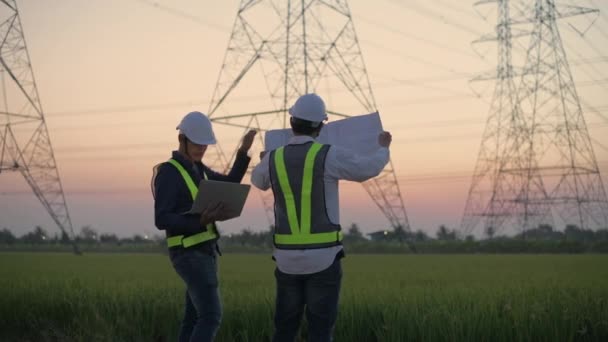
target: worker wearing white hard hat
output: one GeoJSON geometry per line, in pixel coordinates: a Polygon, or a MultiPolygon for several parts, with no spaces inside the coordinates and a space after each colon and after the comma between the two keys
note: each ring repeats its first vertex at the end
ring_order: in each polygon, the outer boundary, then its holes
{"type": "Polygon", "coordinates": [[[176,128],[179,130],[179,133],[184,135],[191,141],[196,144],[205,145],[211,145],[216,144],[216,139],[213,131],[211,122],[207,116],[199,112],[190,112],[184,117],[176,128]]]}
{"type": "Polygon", "coordinates": [[[222,205],[207,209],[200,214],[188,214],[198,191],[198,184],[203,179],[215,180],[240,183],[246,172],[250,161],[248,154],[256,132],[251,130],[244,137],[231,170],[227,175],[213,171],[201,161],[209,145],[217,144],[211,121],[204,113],[192,112],[185,115],[176,128],[179,132],[178,137],[179,146],[168,161],[155,166],[153,180],[153,190],[156,227],[166,233],[170,259],[176,272],[186,284],[185,311],[180,331],[179,341],[212,341],[219,327],[222,313],[218,288],[217,265],[217,256],[219,252],[216,242],[220,238],[215,221],[222,221],[227,217],[222,205]]]}
{"type": "Polygon", "coordinates": [[[293,106],[289,110],[290,117],[305,121],[312,127],[319,127],[327,118],[325,103],[317,94],[311,93],[299,97],[293,106]]]}
{"type": "Polygon", "coordinates": [[[176,128],[179,130],[179,135],[180,149],[183,155],[192,160],[199,161],[202,159],[208,145],[212,145],[216,144],[216,139],[213,131],[211,122],[207,116],[199,112],[191,112],[186,115],[183,118],[176,128]]]}
{"type": "Polygon", "coordinates": [[[392,139],[389,132],[379,133],[377,151],[366,155],[332,145],[321,144],[314,140],[319,134],[327,117],[325,104],[317,94],[305,94],[297,99],[289,111],[293,136],[286,146],[262,154],[261,162],[252,171],[251,183],[262,190],[272,189],[275,200],[274,248],[273,257],[276,262],[275,276],[276,280],[275,327],[273,341],[294,341],[303,313],[307,316],[309,341],[331,341],[334,326],[337,316],[342,274],[340,259],[344,256],[339,214],[338,185],[339,180],[362,182],[378,175],[389,161],[389,147],[392,139]]]}

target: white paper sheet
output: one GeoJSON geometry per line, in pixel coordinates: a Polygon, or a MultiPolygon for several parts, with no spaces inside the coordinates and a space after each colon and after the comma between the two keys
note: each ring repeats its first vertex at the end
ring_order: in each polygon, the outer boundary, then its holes
{"type": "MultiPolygon", "coordinates": [[[[323,127],[319,136],[316,140],[321,143],[339,146],[347,149],[356,150],[363,154],[374,152],[380,147],[378,143],[378,134],[383,131],[382,124],[378,112],[369,114],[351,117],[336,121],[330,122],[323,127]]],[[[265,151],[271,151],[279,147],[287,145],[289,140],[293,135],[291,129],[269,130],[265,135],[265,151]]]]}

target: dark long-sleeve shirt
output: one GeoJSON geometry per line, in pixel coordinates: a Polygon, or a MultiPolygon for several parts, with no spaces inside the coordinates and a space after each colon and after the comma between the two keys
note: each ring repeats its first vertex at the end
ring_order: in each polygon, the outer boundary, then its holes
{"type": "MultiPolygon", "coordinates": [[[[193,203],[192,196],[182,176],[176,167],[167,162],[158,165],[153,181],[155,204],[155,224],[158,229],[166,231],[167,236],[183,235],[187,236],[204,231],[207,228],[200,225],[200,215],[183,214],[189,211],[193,203]]],[[[250,160],[246,153],[238,152],[233,166],[228,175],[221,174],[212,170],[200,162],[192,163],[175,150],[172,154],[172,158],[179,162],[190,175],[196,185],[204,178],[203,171],[209,180],[213,180],[240,183],[247,170],[250,160]]]]}

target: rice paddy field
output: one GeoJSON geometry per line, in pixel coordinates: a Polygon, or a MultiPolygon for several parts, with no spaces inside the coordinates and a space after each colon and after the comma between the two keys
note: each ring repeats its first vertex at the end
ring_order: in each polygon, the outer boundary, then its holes
{"type": "MultiPolygon", "coordinates": [[[[608,341],[608,255],[349,255],[343,260],[344,274],[339,315],[335,333],[335,341],[608,341]]],[[[167,256],[151,254],[87,254],[79,257],[63,253],[10,253],[0,253],[0,341],[175,341],[182,312],[184,286],[171,267],[167,256]]],[[[224,316],[216,341],[269,341],[271,336],[274,293],[273,262],[268,254],[232,255],[220,256],[220,274],[224,316]]],[[[305,323],[300,340],[306,340],[305,323]]]]}

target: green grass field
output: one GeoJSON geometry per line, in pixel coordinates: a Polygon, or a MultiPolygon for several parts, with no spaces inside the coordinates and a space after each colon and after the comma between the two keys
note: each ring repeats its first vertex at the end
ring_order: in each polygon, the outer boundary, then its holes
{"type": "MultiPolygon", "coordinates": [[[[335,335],[336,341],[608,341],[608,256],[598,255],[349,255],[343,260],[344,275],[339,317],[335,335]]],[[[0,341],[175,341],[183,304],[184,286],[171,267],[167,256],[146,254],[88,254],[78,258],[69,254],[23,253],[0,253],[0,341]]],[[[274,295],[273,262],[268,255],[225,255],[219,259],[224,315],[217,341],[270,341],[274,295]]]]}

